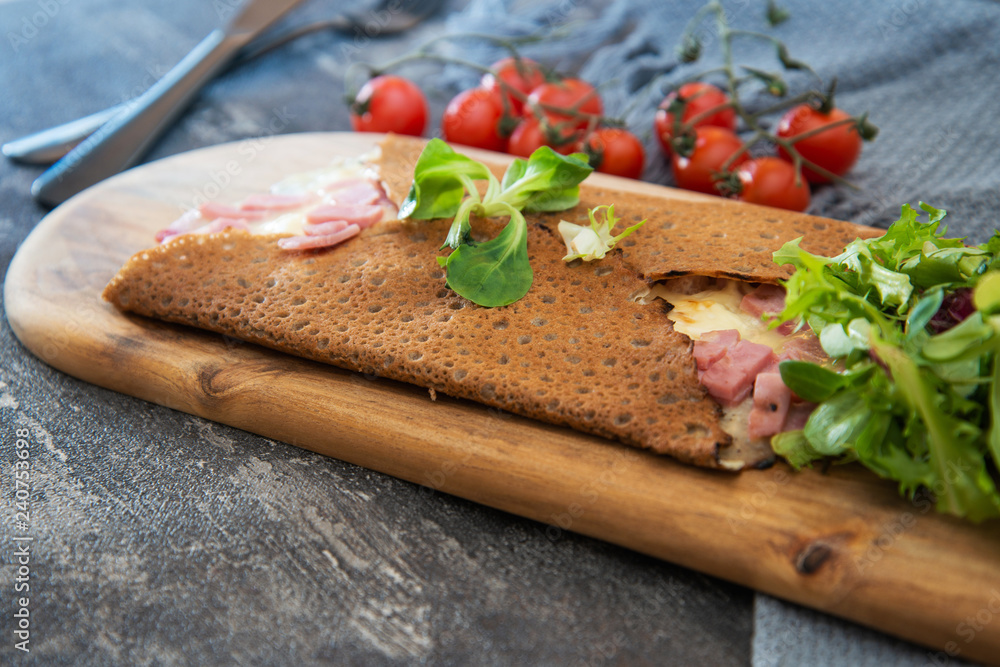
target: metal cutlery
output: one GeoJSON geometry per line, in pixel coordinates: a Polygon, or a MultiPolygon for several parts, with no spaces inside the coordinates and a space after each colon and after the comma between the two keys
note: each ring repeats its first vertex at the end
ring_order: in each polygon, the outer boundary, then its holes
{"type": "MultiPolygon", "coordinates": [[[[222,71],[228,71],[305,35],[325,30],[349,33],[359,29],[364,30],[374,17],[380,18],[375,23],[379,36],[397,34],[415,26],[435,11],[441,5],[441,0],[385,0],[362,14],[345,14],[293,27],[258,37],[239,50],[222,71]]],[[[0,147],[0,153],[10,159],[21,163],[46,165],[54,163],[103,125],[124,110],[128,103],[123,103],[78,119],[9,141],[0,147]]]]}
{"type": "Polygon", "coordinates": [[[200,87],[214,76],[256,35],[298,4],[302,0],[252,0],[243,6],[226,27],[214,30],[172,69],[147,91],[127,104],[127,108],[115,116],[41,175],[32,185],[31,194],[42,204],[56,205],[84,189],[135,164],[147,149],[195,96],[200,87]]]}

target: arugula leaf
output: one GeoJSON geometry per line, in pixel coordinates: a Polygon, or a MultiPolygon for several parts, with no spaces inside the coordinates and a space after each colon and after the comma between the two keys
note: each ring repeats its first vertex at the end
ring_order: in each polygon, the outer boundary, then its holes
{"type": "Polygon", "coordinates": [[[915,458],[907,448],[897,445],[905,439],[897,423],[889,413],[884,413],[876,424],[877,427],[884,427],[884,432],[875,427],[868,433],[868,437],[859,439],[854,446],[858,461],[883,478],[892,479],[899,482],[901,493],[912,497],[921,487],[932,488],[934,481],[934,474],[929,463],[924,457],[915,458]]]}
{"type": "Polygon", "coordinates": [[[876,343],[878,354],[889,367],[902,393],[911,409],[907,425],[910,429],[925,429],[931,466],[935,475],[933,487],[939,511],[963,515],[976,522],[1000,514],[1000,496],[986,468],[985,462],[976,445],[981,432],[977,426],[945,411],[947,401],[920,370],[916,363],[895,346],[876,343]]]}

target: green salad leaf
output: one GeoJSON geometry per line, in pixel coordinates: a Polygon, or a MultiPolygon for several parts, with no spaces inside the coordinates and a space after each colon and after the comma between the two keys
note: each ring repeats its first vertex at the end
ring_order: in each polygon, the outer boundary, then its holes
{"type": "Polygon", "coordinates": [[[427,144],[418,159],[411,188],[399,211],[399,218],[429,219],[455,216],[470,186],[475,191],[473,180],[487,179],[491,174],[486,166],[454,151],[444,142],[438,139],[432,139],[427,144]]]}
{"type": "Polygon", "coordinates": [[[439,256],[438,261],[448,271],[448,286],[457,293],[482,306],[493,307],[507,305],[520,298],[529,290],[533,280],[533,272],[529,263],[527,247],[527,227],[519,213],[512,209],[510,221],[495,238],[480,244],[461,244],[447,258],[439,256]],[[516,215],[521,221],[515,220],[516,215]]]}
{"type": "Polygon", "coordinates": [[[819,404],[802,429],[774,437],[773,448],[797,468],[831,456],[843,461],[858,461],[882,477],[896,480],[902,493],[911,497],[923,488],[933,493],[939,511],[979,521],[1000,516],[1000,477],[1000,362],[1000,232],[983,245],[967,247],[961,239],[945,239],[945,211],[920,203],[928,222],[921,222],[919,210],[904,204],[900,217],[881,238],[853,241],[837,257],[823,257],[803,251],[797,238],[774,253],[775,262],[796,268],[786,284],[786,306],[775,322],[800,319],[816,333],[825,352],[837,361],[836,369],[798,360],[782,362],[780,370],[786,385],[800,397],[819,404]]]}
{"type": "Polygon", "coordinates": [[[617,225],[619,221],[614,212],[614,205],[596,207],[588,212],[590,225],[586,227],[563,220],[559,222],[557,229],[567,247],[567,255],[562,258],[567,262],[577,259],[588,261],[602,259],[619,242],[633,233],[645,223],[645,219],[634,225],[628,227],[618,235],[613,235],[612,231],[617,225]],[[598,214],[604,212],[604,220],[598,220],[598,214]]]}
{"type": "Polygon", "coordinates": [[[518,158],[507,169],[502,180],[498,180],[486,166],[456,152],[440,139],[431,139],[418,159],[410,192],[400,207],[399,218],[426,219],[450,217],[454,219],[442,248],[451,247],[452,253],[437,260],[446,269],[448,286],[462,296],[482,306],[493,307],[514,303],[528,292],[533,280],[527,249],[527,222],[522,212],[561,211],[579,204],[579,185],[592,171],[584,154],[560,155],[547,146],[540,147],[526,160],[518,158]],[[509,216],[509,222],[495,238],[479,244],[472,237],[471,216],[488,217],[509,216]],[[487,180],[486,192],[481,195],[476,185],[477,180],[487,180]]]}

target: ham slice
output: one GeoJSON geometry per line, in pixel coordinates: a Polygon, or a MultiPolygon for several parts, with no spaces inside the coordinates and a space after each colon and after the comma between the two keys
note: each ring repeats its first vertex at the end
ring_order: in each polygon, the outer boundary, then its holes
{"type": "Polygon", "coordinates": [[[325,202],[330,204],[345,205],[370,205],[380,200],[383,196],[381,190],[367,181],[362,182],[345,187],[338,184],[329,192],[325,198],[325,202]]]}
{"type": "MultiPolygon", "coordinates": [[[[156,237],[159,242],[164,242],[184,233],[205,234],[217,233],[231,228],[249,230],[249,226],[244,218],[238,216],[234,217],[219,217],[209,218],[202,215],[198,210],[192,209],[185,213],[167,228],[157,233],[156,237]]],[[[239,211],[231,209],[238,215],[239,211]]]]}
{"type": "Polygon", "coordinates": [[[727,354],[729,348],[722,344],[708,341],[699,340],[694,343],[693,354],[699,371],[705,371],[727,354]]]}
{"type": "Polygon", "coordinates": [[[757,375],[754,383],[753,400],[753,407],[749,416],[749,435],[752,439],[756,438],[772,436],[782,431],[791,403],[792,394],[782,380],[779,373],[769,372],[764,372],[757,375]]]}
{"type": "Polygon", "coordinates": [[[722,403],[728,405],[739,403],[750,394],[757,374],[772,364],[777,358],[772,349],[768,346],[741,340],[720,359],[713,364],[702,374],[701,379],[710,394],[722,403]]]}
{"type": "Polygon", "coordinates": [[[206,221],[196,208],[187,211],[173,222],[166,228],[157,232],[155,238],[159,244],[175,236],[192,231],[204,225],[206,221]]]}
{"type": "Polygon", "coordinates": [[[207,234],[218,233],[228,229],[233,229],[250,230],[246,221],[242,219],[224,218],[218,218],[193,231],[193,233],[200,234],[207,234]]]}
{"type": "Polygon", "coordinates": [[[722,330],[706,332],[701,337],[701,341],[716,343],[720,344],[728,348],[735,346],[741,339],[739,331],[735,329],[730,329],[726,330],[722,330]]]}
{"type": "Polygon", "coordinates": [[[202,217],[208,220],[213,220],[219,218],[254,220],[263,219],[266,215],[266,211],[251,211],[243,210],[230,206],[214,202],[209,202],[200,206],[198,210],[202,217]]]}
{"type": "Polygon", "coordinates": [[[303,226],[304,233],[309,236],[321,236],[334,234],[346,228],[351,224],[343,220],[335,220],[333,221],[307,224],[303,226]]]}
{"type": "Polygon", "coordinates": [[[303,206],[312,200],[313,196],[308,194],[300,195],[290,195],[265,194],[261,195],[252,195],[246,198],[240,206],[240,210],[245,211],[278,211],[294,209],[303,206]]]}
{"type": "Polygon", "coordinates": [[[370,186],[374,187],[371,182],[365,178],[357,177],[332,182],[325,185],[321,188],[322,191],[327,192],[332,192],[338,190],[342,190],[362,186],[370,186]]]}
{"type": "Polygon", "coordinates": [[[278,245],[285,250],[300,250],[324,248],[334,246],[359,234],[361,230],[357,225],[352,224],[337,232],[329,235],[309,236],[299,236],[285,237],[278,240],[278,245]]]}
{"type": "Polygon", "coordinates": [[[383,209],[379,206],[360,204],[327,204],[318,207],[307,213],[307,221],[312,224],[322,223],[332,221],[344,221],[350,224],[356,224],[362,229],[370,227],[379,221],[383,215],[383,209]]]}

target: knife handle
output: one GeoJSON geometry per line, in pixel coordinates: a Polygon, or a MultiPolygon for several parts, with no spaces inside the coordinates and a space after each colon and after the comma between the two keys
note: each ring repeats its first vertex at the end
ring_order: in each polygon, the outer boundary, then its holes
{"type": "Polygon", "coordinates": [[[227,35],[225,31],[218,29],[212,32],[162,78],[143,94],[123,105],[123,110],[41,175],[32,185],[32,194],[37,201],[54,207],[86,188],[137,163],[146,150],[187,106],[201,87],[221,69],[248,40],[243,34],[227,35]]]}

